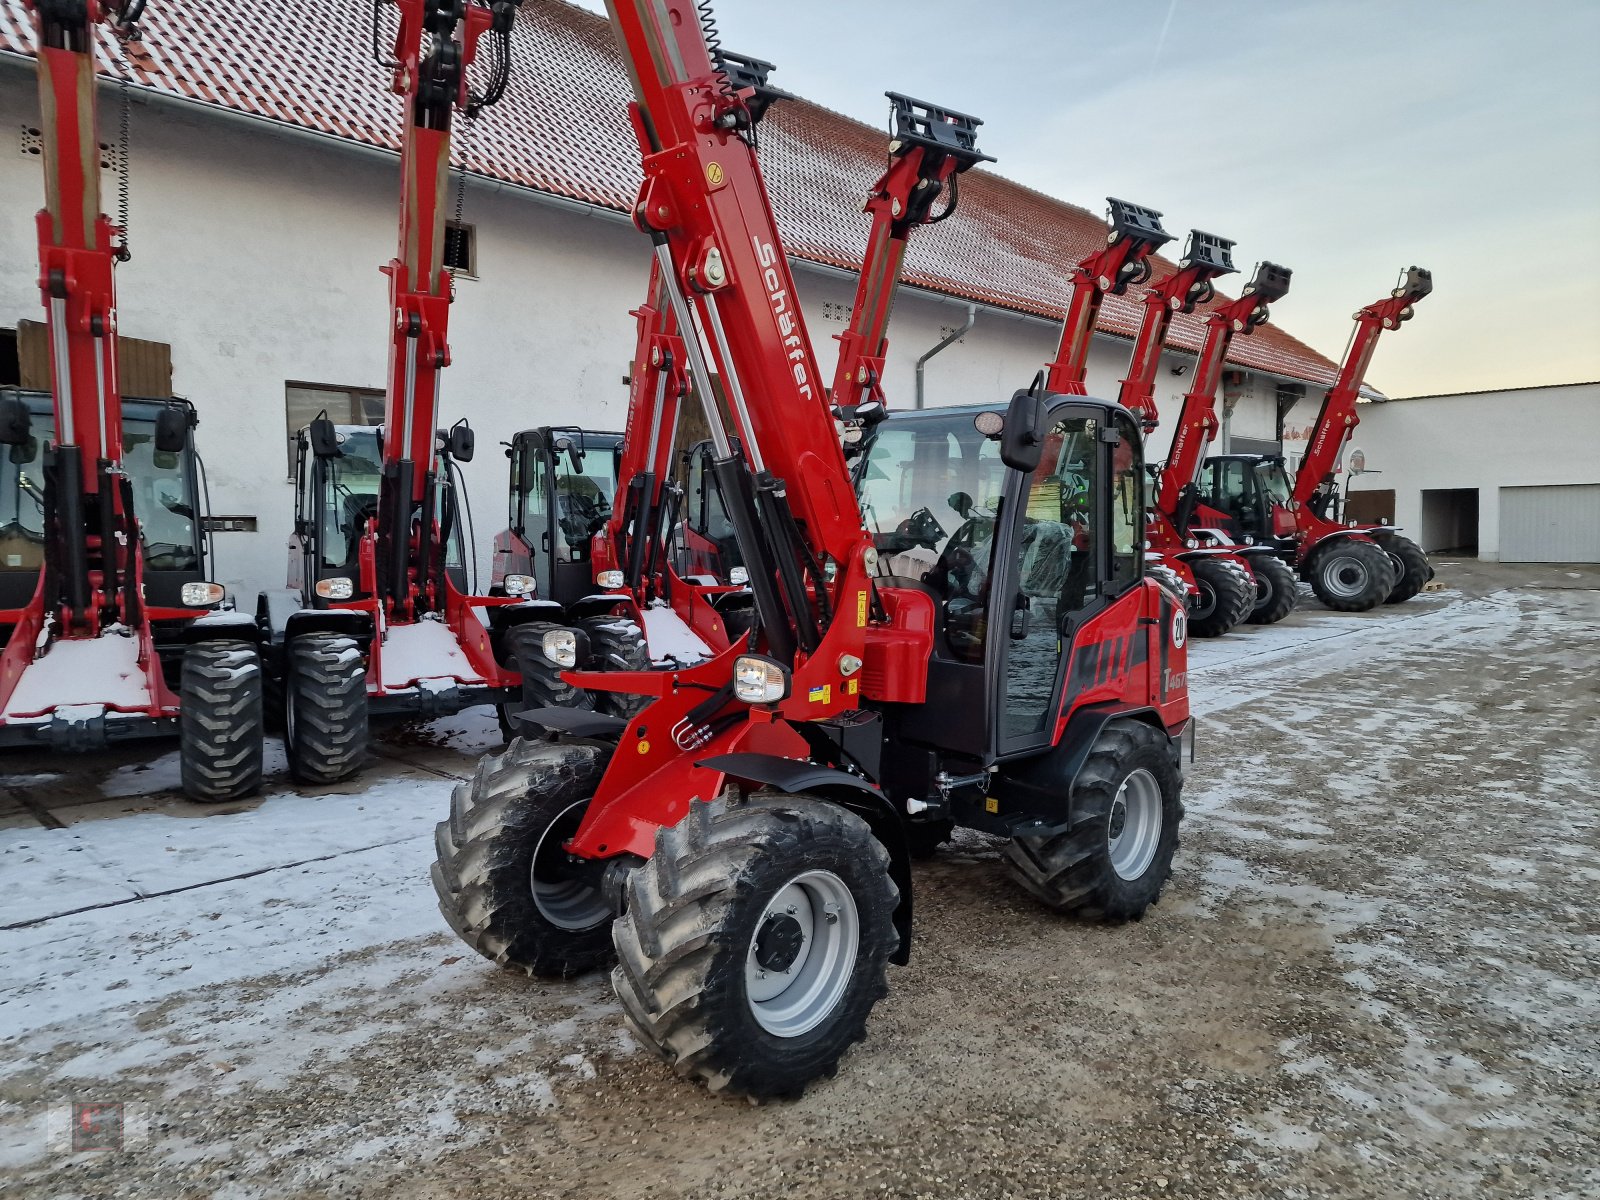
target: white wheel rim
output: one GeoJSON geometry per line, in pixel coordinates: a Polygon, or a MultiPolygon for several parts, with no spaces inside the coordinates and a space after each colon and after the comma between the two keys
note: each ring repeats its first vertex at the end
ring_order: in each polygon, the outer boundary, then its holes
{"type": "Polygon", "coordinates": [[[1137,769],[1129,774],[1120,787],[1113,802],[1108,822],[1108,853],[1112,868],[1120,878],[1131,881],[1139,878],[1148,870],[1156,855],[1162,835],[1163,811],[1160,785],[1147,769],[1137,769]]]}
{"type": "Polygon", "coordinates": [[[1355,599],[1364,594],[1370,585],[1370,574],[1366,562],[1353,555],[1339,554],[1330,557],[1323,571],[1324,585],[1331,594],[1343,599],[1355,599]]]}
{"type": "Polygon", "coordinates": [[[860,938],[860,920],[855,900],[847,885],[834,873],[818,869],[796,876],[778,890],[759,917],[746,954],[745,975],[747,999],[753,1016],[765,1031],[781,1038],[799,1037],[820,1025],[837,1007],[853,977],[860,938]]]}
{"type": "Polygon", "coordinates": [[[612,917],[612,911],[597,888],[550,870],[550,865],[565,853],[561,848],[576,829],[589,800],[581,800],[568,807],[547,824],[535,846],[529,869],[530,891],[538,912],[553,926],[571,932],[581,932],[595,928],[612,917]]]}

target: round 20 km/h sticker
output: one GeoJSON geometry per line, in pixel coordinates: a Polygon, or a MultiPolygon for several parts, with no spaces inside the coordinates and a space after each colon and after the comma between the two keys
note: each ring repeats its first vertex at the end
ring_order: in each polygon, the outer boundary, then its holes
{"type": "Polygon", "coordinates": [[[1187,620],[1186,611],[1180,606],[1174,610],[1171,626],[1171,640],[1174,648],[1181,648],[1185,645],[1187,636],[1187,620]]]}

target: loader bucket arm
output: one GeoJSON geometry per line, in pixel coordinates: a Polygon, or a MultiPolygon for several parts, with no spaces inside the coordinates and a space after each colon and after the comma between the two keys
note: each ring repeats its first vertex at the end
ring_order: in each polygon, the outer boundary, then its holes
{"type": "Polygon", "coordinates": [[[1106,295],[1123,295],[1129,287],[1146,282],[1151,272],[1150,256],[1172,239],[1161,226],[1160,212],[1108,197],[1108,226],[1107,246],[1078,262],[1069,275],[1070,290],[1056,357],[1047,367],[1047,387],[1055,393],[1086,395],[1086,359],[1106,295]]]}
{"type": "Polygon", "coordinates": [[[1314,493],[1337,468],[1345,446],[1359,421],[1356,403],[1381,332],[1394,329],[1413,316],[1415,304],[1432,292],[1431,271],[1413,266],[1407,269],[1389,296],[1354,313],[1355,329],[1333,386],[1327,392],[1313,428],[1307,451],[1296,475],[1293,498],[1304,509],[1314,493]]]}
{"type": "Polygon", "coordinates": [[[1239,297],[1205,314],[1205,334],[1194,371],[1194,384],[1185,395],[1173,439],[1156,491],[1155,506],[1158,512],[1169,515],[1176,513],[1182,494],[1196,479],[1207,447],[1217,432],[1216,398],[1226,357],[1235,335],[1248,335],[1270,318],[1270,306],[1288,292],[1292,272],[1271,262],[1263,262],[1239,297]]]}
{"type": "Polygon", "coordinates": [[[450,273],[445,269],[446,206],[453,124],[457,113],[473,114],[498,99],[504,88],[511,29],[520,0],[393,0],[399,15],[392,51],[390,90],[404,101],[398,252],[383,269],[389,278],[390,337],[383,439],[383,468],[376,527],[374,592],[389,611],[403,619],[443,606],[442,557],[428,517],[437,480],[435,456],[441,374],[450,361],[448,318],[452,294],[450,273]],[[483,92],[470,92],[468,75],[486,33],[499,42],[493,72],[483,92]],[[422,512],[417,539],[411,537],[413,514],[422,512]]]}

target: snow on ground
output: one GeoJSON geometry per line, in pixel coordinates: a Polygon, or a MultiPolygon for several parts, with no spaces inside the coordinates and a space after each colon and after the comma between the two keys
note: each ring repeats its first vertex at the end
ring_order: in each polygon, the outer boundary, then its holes
{"type": "MultiPolygon", "coordinates": [[[[1210,936],[1284,962],[1293,977],[1265,976],[1272,1029],[1259,1051],[1272,1093],[1235,1095],[1213,1116],[1219,1084],[1201,1064],[1162,1102],[1231,1144],[1228,1172],[1271,1183],[1337,1146],[1384,1177],[1414,1152],[1542,1130],[1572,1143],[1573,1108],[1546,1097],[1552,1079],[1596,1079],[1592,926],[1551,886],[1596,886],[1593,746],[1538,714],[1570,688],[1569,632],[1593,603],[1518,592],[1473,599],[1430,593],[1399,609],[1352,617],[1309,607],[1281,625],[1190,644],[1191,698],[1202,723],[1176,894],[1137,934],[1174,939],[1139,957],[1173,958],[1210,936]],[[1468,797],[1483,797],[1508,825],[1479,832],[1468,797]],[[1413,675],[1429,679],[1419,694],[1393,686],[1413,675]],[[1326,981],[1305,973],[1330,955],[1326,981]]],[[[492,716],[476,711],[387,738],[361,784],[303,794],[278,781],[262,802],[216,812],[161,796],[177,782],[171,752],[99,781],[97,803],[58,810],[63,830],[0,815],[0,1171],[53,1190],[42,1104],[118,1090],[165,1114],[139,1169],[165,1181],[121,1194],[278,1195],[322,1187],[385,1162],[428,1164],[505,1137],[502,1125],[594,1095],[593,1046],[628,1054],[603,973],[569,983],[533,984],[488,967],[445,930],[427,881],[434,822],[445,814],[449,789],[497,739],[492,716]],[[280,1088],[296,1117],[287,1125],[252,1108],[280,1088]],[[269,1188],[220,1181],[217,1162],[242,1181],[271,1176],[269,1188]],[[193,1192],[169,1183],[188,1171],[207,1181],[193,1192]],[[305,1100],[308,1078],[328,1100],[305,1100]]],[[[853,1055],[821,1104],[825,1112],[855,1105],[925,1021],[898,1022],[891,1006],[889,1041],[853,1055]]],[[[1001,925],[945,944],[928,932],[936,978],[984,978],[1006,959],[1001,925]],[[951,965],[986,944],[994,963],[951,965]]],[[[44,763],[0,761],[0,797],[58,795],[65,783],[44,763]]],[[[948,876],[993,862],[993,850],[965,835],[925,898],[951,920],[948,876]]],[[[1087,982],[1087,1000],[1179,1041],[1175,1025],[1119,986],[1102,1001],[1087,982]]],[[[1440,1196],[1475,1193],[1480,1150],[1451,1150],[1440,1196]]],[[[1190,976],[1174,994],[1202,999],[1227,984],[1190,976]]],[[[1016,998],[1032,1027],[1062,1020],[1016,998]]],[[[614,1195],[604,1178],[589,1190],[525,1194],[614,1195]]],[[[1080,995],[1074,1018],[1099,1028],[1080,995]]]]}

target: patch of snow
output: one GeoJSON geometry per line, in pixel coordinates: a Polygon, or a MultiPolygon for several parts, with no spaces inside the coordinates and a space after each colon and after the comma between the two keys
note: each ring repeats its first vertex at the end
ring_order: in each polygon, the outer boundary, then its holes
{"type": "Polygon", "coordinates": [[[385,690],[397,690],[412,686],[425,679],[448,678],[465,684],[482,683],[483,679],[474,669],[450,628],[439,621],[424,621],[406,625],[391,625],[388,629],[381,649],[382,681],[385,690]]]}
{"type": "Polygon", "coordinates": [[[676,613],[671,607],[660,601],[656,601],[642,611],[645,637],[652,662],[661,663],[671,659],[682,665],[688,665],[712,658],[711,650],[676,613]]]}
{"type": "Polygon", "coordinates": [[[37,715],[68,705],[100,705],[123,708],[144,708],[151,702],[148,680],[138,661],[139,643],[135,638],[109,633],[93,639],[58,639],[43,655],[26,666],[6,706],[4,717],[37,715]]]}

